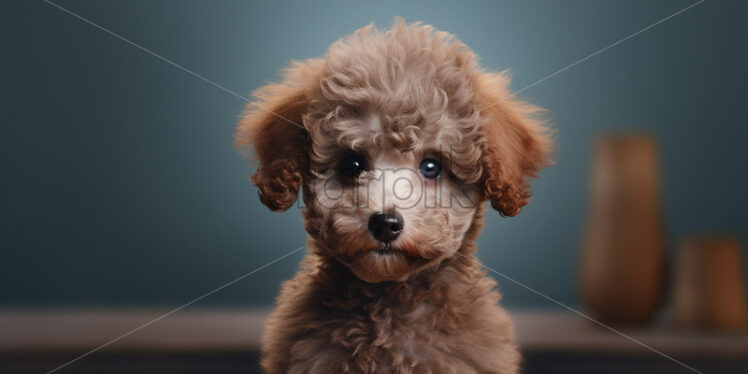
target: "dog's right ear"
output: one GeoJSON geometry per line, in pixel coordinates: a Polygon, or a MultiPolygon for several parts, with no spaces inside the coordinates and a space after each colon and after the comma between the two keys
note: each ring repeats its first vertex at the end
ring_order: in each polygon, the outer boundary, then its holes
{"type": "Polygon", "coordinates": [[[273,211],[285,211],[295,202],[302,183],[303,171],[308,167],[309,135],[303,124],[303,116],[308,106],[310,93],[319,83],[319,74],[324,66],[321,60],[312,59],[302,62],[295,62],[283,72],[283,79],[281,83],[268,84],[253,93],[254,101],[249,104],[237,127],[235,138],[235,145],[239,151],[254,149],[254,159],[260,163],[255,173],[250,179],[257,187],[260,201],[273,211]]]}
{"type": "Polygon", "coordinates": [[[485,140],[482,159],[484,195],[502,216],[516,216],[529,201],[531,193],[528,177],[534,177],[543,168],[552,164],[552,151],[554,147],[551,131],[536,117],[545,110],[522,101],[509,92],[509,77],[504,73],[482,73],[476,83],[479,100],[480,113],[483,120],[482,132],[485,140]]]}

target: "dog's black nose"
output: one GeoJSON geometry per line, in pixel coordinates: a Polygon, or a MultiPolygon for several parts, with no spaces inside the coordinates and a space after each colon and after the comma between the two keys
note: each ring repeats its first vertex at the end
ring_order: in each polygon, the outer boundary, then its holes
{"type": "Polygon", "coordinates": [[[401,215],[397,213],[378,213],[371,216],[369,222],[368,227],[373,237],[382,242],[389,242],[395,240],[403,230],[403,219],[401,215]]]}

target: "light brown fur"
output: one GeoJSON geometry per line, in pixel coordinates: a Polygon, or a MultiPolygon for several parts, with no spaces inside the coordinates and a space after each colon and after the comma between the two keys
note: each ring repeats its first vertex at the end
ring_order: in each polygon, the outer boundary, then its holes
{"type": "Polygon", "coordinates": [[[268,322],[263,344],[262,365],[267,373],[517,373],[521,359],[513,343],[512,322],[500,305],[495,281],[486,276],[474,255],[476,238],[483,226],[486,199],[502,216],[515,216],[530,199],[528,180],[549,163],[551,141],[545,128],[536,116],[541,110],[512,96],[507,89],[509,81],[505,74],[487,72],[479,67],[475,54],[451,35],[417,23],[408,26],[399,18],[390,30],[381,32],[370,25],[333,44],[324,58],[293,63],[285,72],[283,82],[262,87],[237,128],[237,146],[254,148],[260,166],[251,181],[258,187],[262,202],[273,210],[285,210],[293,205],[301,188],[309,252],[296,276],[283,284],[277,308],[268,322]],[[398,212],[404,219],[405,229],[387,250],[366,231],[368,218],[376,212],[398,212]],[[335,166],[351,151],[361,155],[370,167],[353,180],[342,178],[335,166]],[[426,180],[417,171],[422,158],[438,159],[446,169],[438,180],[426,180]]]}

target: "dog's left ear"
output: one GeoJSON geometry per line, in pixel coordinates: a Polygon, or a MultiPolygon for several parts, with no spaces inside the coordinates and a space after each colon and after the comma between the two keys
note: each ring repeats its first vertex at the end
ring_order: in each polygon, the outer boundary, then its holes
{"type": "Polygon", "coordinates": [[[545,110],[520,100],[511,94],[508,89],[509,79],[505,73],[493,73],[481,72],[476,82],[480,115],[482,122],[481,130],[485,140],[481,164],[483,172],[482,178],[484,198],[490,200],[492,206],[503,216],[516,216],[529,201],[531,192],[527,178],[536,177],[536,173],[552,163],[550,154],[553,147],[550,131],[537,116],[545,110]]]}
{"type": "Polygon", "coordinates": [[[303,124],[303,116],[308,107],[310,91],[319,86],[319,74],[323,65],[321,60],[311,59],[303,62],[295,62],[283,72],[283,81],[279,83],[269,84],[254,92],[254,101],[248,105],[235,133],[235,146],[240,150],[254,148],[255,158],[259,163],[257,170],[251,178],[252,183],[256,185],[261,202],[273,211],[285,211],[295,202],[302,183],[303,171],[308,169],[309,135],[303,124]]]}

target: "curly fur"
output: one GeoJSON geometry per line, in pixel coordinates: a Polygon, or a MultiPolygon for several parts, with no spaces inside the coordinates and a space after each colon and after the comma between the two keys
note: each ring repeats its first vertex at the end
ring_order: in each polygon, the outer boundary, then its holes
{"type": "Polygon", "coordinates": [[[511,319],[498,304],[497,284],[485,274],[475,256],[475,241],[483,225],[486,199],[502,216],[515,216],[530,199],[528,179],[550,163],[551,139],[538,116],[542,110],[510,95],[506,73],[485,72],[478,64],[476,55],[451,35],[417,23],[408,25],[398,18],[391,30],[381,31],[369,25],[333,44],[323,58],[294,63],[284,71],[282,83],[268,85],[257,91],[238,127],[235,141],[241,149],[254,149],[259,166],[251,181],[257,186],[262,203],[274,210],[288,210],[302,188],[308,254],[296,276],[283,284],[277,308],[268,322],[263,345],[262,364],[267,373],[515,373],[521,359],[513,343],[511,319]],[[367,232],[368,217],[379,212],[399,212],[405,223],[402,235],[386,247],[367,232]],[[351,181],[336,171],[339,161],[353,152],[365,159],[369,168],[351,181]],[[425,158],[440,160],[445,169],[439,180],[426,180],[417,172],[419,161],[425,158]]]}

